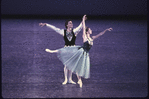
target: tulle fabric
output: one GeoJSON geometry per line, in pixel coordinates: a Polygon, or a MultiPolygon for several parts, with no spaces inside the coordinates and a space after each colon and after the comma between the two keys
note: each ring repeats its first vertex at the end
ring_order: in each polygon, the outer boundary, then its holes
{"type": "Polygon", "coordinates": [[[57,55],[60,60],[67,69],[73,71],[71,72],[76,73],[80,76],[86,78],[86,79],[90,77],[90,62],[89,53],[86,51],[85,51],[83,47],[79,46],[72,46],[70,47],[66,47],[59,49],[58,48],[58,52],[57,55]]]}

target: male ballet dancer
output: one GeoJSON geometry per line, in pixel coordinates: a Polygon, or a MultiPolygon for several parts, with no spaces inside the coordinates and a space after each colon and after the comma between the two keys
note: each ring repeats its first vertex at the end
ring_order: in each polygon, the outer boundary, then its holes
{"type": "MultiPolygon", "coordinates": [[[[46,25],[48,27],[52,29],[58,33],[59,34],[63,36],[64,37],[65,45],[64,47],[69,47],[67,46],[71,47],[69,46],[75,46],[75,42],[77,34],[81,31],[82,27],[82,21],[79,26],[73,29],[73,24],[71,20],[67,20],[65,23],[65,25],[66,29],[61,29],[54,26],[50,24],[46,23],[40,23],[38,24],[42,27],[46,25]]],[[[69,69],[68,71],[65,65],[64,68],[64,73],[65,79],[63,83],[62,82],[63,85],[67,84],[67,82],[74,84],[76,84],[72,79],[72,73],[69,69]],[[69,70],[69,77],[67,81],[67,73],[69,70]]]]}

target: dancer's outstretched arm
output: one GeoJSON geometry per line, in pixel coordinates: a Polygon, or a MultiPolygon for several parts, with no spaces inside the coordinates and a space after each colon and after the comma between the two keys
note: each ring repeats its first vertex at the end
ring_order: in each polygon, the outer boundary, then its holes
{"type": "Polygon", "coordinates": [[[104,34],[106,31],[110,31],[114,29],[111,28],[109,28],[101,32],[95,36],[92,36],[93,40],[104,34]]]}
{"type": "Polygon", "coordinates": [[[53,25],[46,23],[39,23],[39,26],[44,27],[42,26],[46,26],[52,29],[58,33],[59,34],[63,36],[64,36],[64,29],[62,29],[58,28],[53,25]]]}
{"type": "Polygon", "coordinates": [[[58,51],[59,50],[55,50],[45,49],[46,52],[53,53],[57,53],[58,51]]]}

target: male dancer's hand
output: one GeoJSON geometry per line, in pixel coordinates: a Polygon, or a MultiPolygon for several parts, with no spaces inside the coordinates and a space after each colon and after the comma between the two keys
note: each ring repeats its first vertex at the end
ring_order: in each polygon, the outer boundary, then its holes
{"type": "Polygon", "coordinates": [[[45,23],[39,23],[39,26],[43,27],[43,26],[47,24],[45,23]]]}

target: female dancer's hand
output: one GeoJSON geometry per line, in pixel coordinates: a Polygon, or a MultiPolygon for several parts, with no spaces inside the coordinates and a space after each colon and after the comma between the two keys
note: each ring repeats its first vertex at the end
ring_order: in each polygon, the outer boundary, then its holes
{"type": "Polygon", "coordinates": [[[39,26],[43,27],[43,26],[47,24],[45,23],[39,23],[39,26]]]}
{"type": "Polygon", "coordinates": [[[85,14],[82,19],[83,20],[85,21],[87,18],[85,14]]]}
{"type": "Polygon", "coordinates": [[[111,28],[106,29],[109,31],[110,31],[114,30],[111,28]]]}

